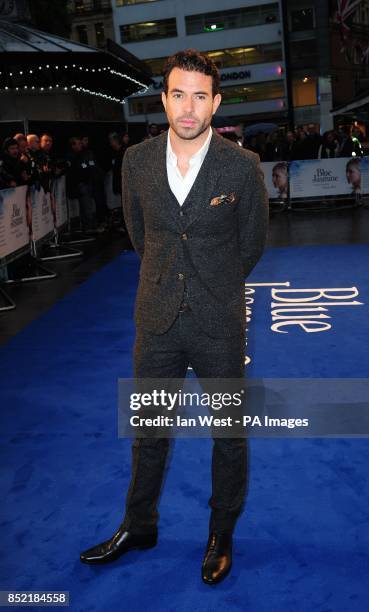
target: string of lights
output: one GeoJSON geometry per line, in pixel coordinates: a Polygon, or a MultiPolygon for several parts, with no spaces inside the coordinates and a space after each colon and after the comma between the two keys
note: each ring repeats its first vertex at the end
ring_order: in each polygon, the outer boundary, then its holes
{"type": "Polygon", "coordinates": [[[138,80],[124,73],[118,71],[109,66],[96,67],[87,67],[82,65],[76,64],[67,64],[61,65],[57,64],[53,65],[47,64],[45,65],[38,65],[38,67],[34,67],[26,70],[12,71],[7,73],[0,71],[0,75],[9,76],[9,77],[26,75],[27,74],[33,74],[37,70],[57,70],[62,69],[66,70],[70,69],[74,69],[86,72],[99,73],[108,71],[111,75],[117,76],[124,79],[127,79],[141,86],[146,89],[149,88],[145,84],[138,80]]]}
{"type": "Polygon", "coordinates": [[[75,89],[76,91],[85,93],[106,99],[111,100],[109,101],[119,102],[123,104],[125,103],[125,99],[120,99],[101,92],[96,92],[86,88],[79,86],[75,85],[71,85],[71,89],[75,89]]]}
{"type": "MultiPolygon", "coordinates": [[[[68,87],[57,84],[53,86],[40,87],[23,85],[23,87],[14,87],[14,90],[18,92],[21,91],[30,91],[40,93],[45,93],[53,91],[62,91],[66,92],[72,90],[84,93],[105,99],[111,101],[123,104],[127,101],[124,98],[120,99],[114,96],[100,92],[94,91],[84,87],[74,84],[68,87]]],[[[8,92],[13,90],[7,86],[0,88],[0,92],[4,91],[8,92]]]]}
{"type": "Polygon", "coordinates": [[[12,84],[10,80],[17,81],[21,76],[25,80],[46,72],[49,76],[51,72],[61,74],[66,71],[76,75],[83,73],[87,73],[104,76],[111,75],[120,79],[125,79],[141,86],[140,94],[148,90],[148,86],[136,79],[109,66],[86,66],[79,64],[63,64],[65,63],[53,64],[48,63],[43,65],[41,64],[24,69],[18,70],[12,70],[8,72],[0,71],[0,92],[17,91],[15,92],[26,91],[41,93],[56,91],[62,91],[66,92],[72,90],[77,92],[95,96],[106,100],[123,104],[125,103],[125,98],[119,98],[113,95],[92,89],[81,84],[74,82],[66,84],[56,83],[48,85],[47,84],[39,86],[27,83],[23,84],[19,83],[12,84]]]}

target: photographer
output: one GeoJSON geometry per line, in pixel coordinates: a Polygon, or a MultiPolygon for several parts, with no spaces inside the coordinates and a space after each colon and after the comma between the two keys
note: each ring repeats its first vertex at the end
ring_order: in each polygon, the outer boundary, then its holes
{"type": "Polygon", "coordinates": [[[12,138],[8,138],[4,141],[0,161],[0,189],[16,187],[25,183],[28,176],[25,171],[25,168],[20,159],[18,142],[12,138]]]}

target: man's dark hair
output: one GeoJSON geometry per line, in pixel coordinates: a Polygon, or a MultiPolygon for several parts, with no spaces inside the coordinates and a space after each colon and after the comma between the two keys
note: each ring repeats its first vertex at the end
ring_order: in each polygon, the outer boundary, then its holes
{"type": "Polygon", "coordinates": [[[191,48],[178,52],[167,58],[162,71],[163,77],[163,89],[166,95],[168,94],[168,83],[170,72],[176,67],[183,70],[200,72],[201,73],[212,77],[212,93],[213,97],[219,92],[220,80],[220,74],[214,62],[209,58],[195,49],[191,48]]]}
{"type": "Polygon", "coordinates": [[[12,146],[19,146],[17,140],[11,137],[9,137],[5,139],[3,143],[3,149],[4,151],[8,151],[9,147],[12,146]]]}
{"type": "Polygon", "coordinates": [[[80,136],[73,136],[69,138],[69,144],[71,145],[76,141],[81,141],[82,139],[82,137],[80,136]]]}

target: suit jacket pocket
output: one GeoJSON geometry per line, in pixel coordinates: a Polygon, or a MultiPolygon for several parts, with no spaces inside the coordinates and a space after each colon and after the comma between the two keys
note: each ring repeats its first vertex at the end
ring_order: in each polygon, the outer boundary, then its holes
{"type": "Polygon", "coordinates": [[[227,202],[223,202],[216,206],[212,206],[208,201],[206,208],[208,212],[208,214],[213,214],[214,218],[215,217],[219,215],[226,215],[234,213],[237,209],[237,205],[235,202],[231,203],[227,202]]]}

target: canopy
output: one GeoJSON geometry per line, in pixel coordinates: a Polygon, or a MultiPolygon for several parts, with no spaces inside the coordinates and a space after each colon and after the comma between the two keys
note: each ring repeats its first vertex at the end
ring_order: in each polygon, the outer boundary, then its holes
{"type": "Polygon", "coordinates": [[[98,96],[116,102],[123,102],[125,97],[146,90],[152,82],[148,67],[136,57],[112,41],[108,41],[107,50],[102,50],[75,42],[58,36],[39,31],[27,25],[13,23],[5,20],[0,20],[0,94],[12,91],[23,91],[39,93],[50,91],[69,91],[98,96]]]}
{"type": "Polygon", "coordinates": [[[367,111],[367,109],[369,102],[369,92],[367,91],[361,94],[354,99],[350,102],[335,108],[331,110],[331,114],[335,116],[336,115],[341,115],[363,111],[367,111]]]}

